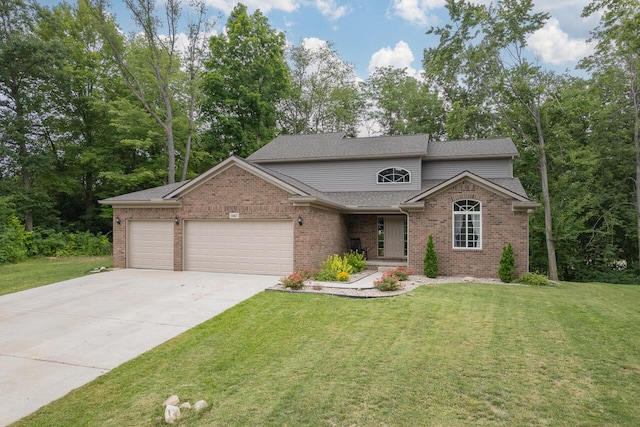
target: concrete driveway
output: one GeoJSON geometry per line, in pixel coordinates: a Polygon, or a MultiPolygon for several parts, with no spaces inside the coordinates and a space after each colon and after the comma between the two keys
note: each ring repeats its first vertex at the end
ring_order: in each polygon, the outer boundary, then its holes
{"type": "Polygon", "coordinates": [[[0,397],[3,409],[0,413],[0,425],[4,426],[29,414],[37,409],[133,358],[277,283],[279,277],[254,275],[146,270],[118,270],[70,280],[0,297],[0,397]]]}

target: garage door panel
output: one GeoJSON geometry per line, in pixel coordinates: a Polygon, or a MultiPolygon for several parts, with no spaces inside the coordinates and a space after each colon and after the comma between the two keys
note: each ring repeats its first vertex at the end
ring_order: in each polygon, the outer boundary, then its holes
{"type": "Polygon", "coordinates": [[[185,221],[185,269],[196,271],[231,272],[261,274],[287,274],[291,272],[293,267],[293,227],[291,221],[185,221]]]}
{"type": "Polygon", "coordinates": [[[129,268],[173,270],[174,264],[174,247],[173,240],[174,229],[172,221],[156,221],[130,220],[127,225],[128,229],[127,243],[128,241],[127,265],[129,268]]]}

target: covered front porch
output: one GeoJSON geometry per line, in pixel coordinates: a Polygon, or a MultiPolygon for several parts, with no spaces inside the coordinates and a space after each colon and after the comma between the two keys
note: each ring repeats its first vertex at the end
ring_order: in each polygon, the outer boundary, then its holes
{"type": "Polygon", "coordinates": [[[379,214],[353,214],[347,215],[347,231],[351,249],[366,251],[368,269],[374,269],[407,266],[408,237],[407,218],[406,214],[391,214],[381,213],[379,214]]]}

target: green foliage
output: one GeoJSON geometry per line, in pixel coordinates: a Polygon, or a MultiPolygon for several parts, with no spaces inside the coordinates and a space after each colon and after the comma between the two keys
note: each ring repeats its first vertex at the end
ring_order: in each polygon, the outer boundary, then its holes
{"type": "Polygon", "coordinates": [[[520,283],[532,286],[547,286],[551,284],[551,283],[547,277],[543,275],[535,273],[528,272],[522,274],[518,279],[518,283],[520,283]]]}
{"type": "Polygon", "coordinates": [[[429,235],[426,247],[424,258],[424,275],[430,278],[436,278],[439,270],[438,259],[437,253],[436,253],[432,235],[429,235]]]}
{"type": "Polygon", "coordinates": [[[507,283],[511,283],[514,279],[515,271],[514,273],[515,261],[514,254],[512,245],[509,242],[508,245],[502,248],[503,250],[498,271],[498,275],[501,281],[507,283]]]}
{"type": "Polygon", "coordinates": [[[366,261],[363,253],[354,251],[351,251],[344,254],[343,258],[346,263],[352,267],[352,273],[358,273],[362,271],[366,268],[366,261]]]}
{"type": "Polygon", "coordinates": [[[0,264],[7,263],[15,263],[24,260],[27,256],[26,241],[29,234],[25,231],[23,223],[22,225],[16,216],[11,216],[5,224],[0,224],[0,264]]]}
{"type": "Polygon", "coordinates": [[[339,281],[337,276],[338,272],[333,270],[329,270],[321,269],[315,274],[314,279],[318,281],[322,281],[333,282],[339,281]]]}
{"type": "Polygon", "coordinates": [[[392,271],[392,275],[398,279],[400,281],[404,281],[408,280],[408,274],[409,274],[408,270],[404,267],[399,267],[393,270],[392,271]]]}
{"type": "Polygon", "coordinates": [[[326,259],[322,264],[322,270],[329,270],[337,272],[345,272],[351,274],[353,271],[353,267],[349,263],[346,257],[341,257],[337,254],[333,254],[326,259]]]}
{"type": "Polygon", "coordinates": [[[225,158],[231,153],[244,157],[249,155],[276,135],[276,106],[289,90],[289,75],[285,57],[286,42],[284,34],[273,29],[266,18],[259,9],[249,16],[245,5],[239,3],[230,14],[224,31],[210,39],[210,56],[205,65],[206,71],[204,75],[204,112],[210,121],[211,128],[207,135],[210,150],[218,160],[225,158]]]}
{"type": "Polygon", "coordinates": [[[335,254],[328,257],[322,264],[321,270],[316,273],[315,280],[322,281],[348,281],[350,276],[354,271],[352,266],[349,262],[349,254],[345,254],[344,258],[336,254],[335,254]]]}

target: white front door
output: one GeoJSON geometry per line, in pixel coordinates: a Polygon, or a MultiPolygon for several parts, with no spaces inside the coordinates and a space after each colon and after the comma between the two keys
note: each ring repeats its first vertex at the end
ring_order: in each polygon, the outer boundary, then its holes
{"type": "Polygon", "coordinates": [[[405,230],[405,224],[406,216],[385,216],[384,231],[384,258],[404,258],[405,254],[404,250],[405,230]]]}

